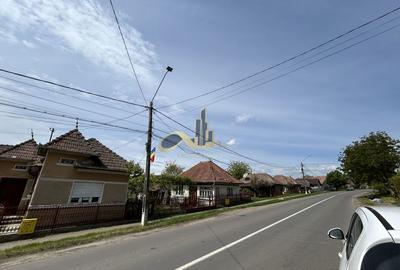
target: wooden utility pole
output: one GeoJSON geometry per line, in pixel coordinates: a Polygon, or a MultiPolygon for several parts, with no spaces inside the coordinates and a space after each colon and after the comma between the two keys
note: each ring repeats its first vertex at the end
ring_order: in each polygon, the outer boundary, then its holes
{"type": "Polygon", "coordinates": [[[149,112],[149,116],[147,136],[147,140],[145,148],[146,150],[146,160],[145,175],[143,191],[142,206],[141,226],[145,226],[147,224],[148,220],[149,193],[150,179],[151,174],[150,172],[151,166],[150,161],[151,157],[152,141],[152,133],[153,113],[154,109],[153,102],[166,76],[168,72],[172,72],[173,69],[169,66],[168,66],[165,73],[158,86],[149,104],[148,108],[149,112]]]}
{"type": "Polygon", "coordinates": [[[148,210],[149,194],[150,172],[150,159],[151,155],[152,133],[152,129],[153,107],[153,101],[151,101],[149,107],[149,114],[148,129],[147,133],[146,154],[146,162],[145,173],[144,186],[142,202],[142,210],[141,225],[144,226],[147,224],[148,218],[148,210]]]}

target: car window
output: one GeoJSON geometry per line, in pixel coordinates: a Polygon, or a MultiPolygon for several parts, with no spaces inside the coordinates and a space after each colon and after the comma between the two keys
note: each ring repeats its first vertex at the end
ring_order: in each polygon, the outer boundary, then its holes
{"type": "Polygon", "coordinates": [[[361,220],[359,216],[356,214],[354,214],[351,221],[350,225],[349,230],[346,236],[347,241],[346,244],[346,254],[347,260],[349,259],[355,245],[363,229],[363,225],[361,220]]]}
{"type": "Polygon", "coordinates": [[[400,265],[400,244],[390,243],[385,243],[376,246],[370,249],[366,254],[363,259],[362,263],[361,270],[395,270],[399,269],[400,265]]]}

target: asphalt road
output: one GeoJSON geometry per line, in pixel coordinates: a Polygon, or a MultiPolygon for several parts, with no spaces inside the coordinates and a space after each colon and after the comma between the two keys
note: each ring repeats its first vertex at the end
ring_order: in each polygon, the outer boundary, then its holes
{"type": "Polygon", "coordinates": [[[326,235],[328,229],[332,227],[339,227],[346,229],[354,208],[352,197],[360,193],[360,190],[351,192],[334,192],[261,207],[245,209],[230,212],[218,217],[150,232],[113,239],[63,251],[53,252],[16,260],[0,266],[1,269],[30,270],[56,269],[60,270],[69,269],[95,270],[116,269],[271,269],[275,270],[282,269],[338,269],[338,254],[342,242],[329,239],[326,235]]]}

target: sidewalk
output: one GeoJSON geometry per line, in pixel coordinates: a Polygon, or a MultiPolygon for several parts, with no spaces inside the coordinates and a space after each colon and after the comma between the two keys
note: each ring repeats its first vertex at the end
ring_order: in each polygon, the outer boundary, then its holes
{"type": "Polygon", "coordinates": [[[19,240],[1,243],[0,244],[0,250],[2,250],[10,248],[17,246],[29,244],[54,240],[64,239],[65,238],[85,235],[91,233],[101,232],[106,231],[126,228],[132,226],[138,225],[141,223],[131,223],[127,224],[119,225],[104,227],[96,228],[77,231],[61,233],[54,234],[50,234],[46,236],[32,238],[30,239],[19,240]]]}

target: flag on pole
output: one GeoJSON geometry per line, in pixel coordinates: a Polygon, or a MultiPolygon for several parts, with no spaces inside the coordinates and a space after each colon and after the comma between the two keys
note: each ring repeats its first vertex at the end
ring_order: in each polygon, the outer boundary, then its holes
{"type": "Polygon", "coordinates": [[[154,146],[153,149],[151,151],[150,158],[150,162],[154,162],[155,160],[155,153],[156,149],[154,146]]]}

